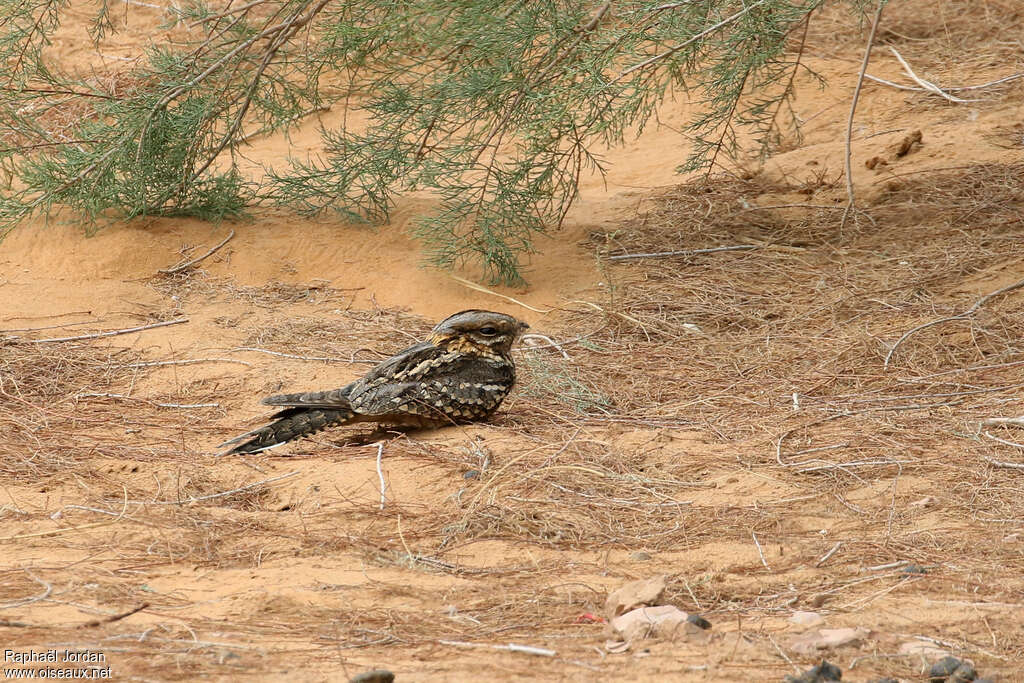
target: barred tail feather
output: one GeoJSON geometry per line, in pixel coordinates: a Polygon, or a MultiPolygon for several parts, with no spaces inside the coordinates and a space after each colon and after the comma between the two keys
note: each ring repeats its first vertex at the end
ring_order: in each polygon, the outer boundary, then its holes
{"type": "Polygon", "coordinates": [[[310,409],[288,409],[278,414],[278,419],[270,424],[242,435],[223,443],[220,447],[225,447],[246,439],[244,442],[224,453],[225,455],[255,453],[275,447],[298,438],[311,435],[331,425],[343,424],[351,420],[356,414],[349,409],[334,409],[312,408],[310,409]]]}
{"type": "Polygon", "coordinates": [[[273,395],[263,399],[262,403],[266,405],[279,406],[302,407],[334,409],[343,409],[348,408],[350,404],[348,399],[349,387],[325,391],[273,395]]]}

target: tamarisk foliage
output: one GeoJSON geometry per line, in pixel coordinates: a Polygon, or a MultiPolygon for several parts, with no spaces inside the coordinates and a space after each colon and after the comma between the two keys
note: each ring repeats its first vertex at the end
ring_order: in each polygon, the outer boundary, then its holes
{"type": "MultiPolygon", "coordinates": [[[[62,205],[91,221],[147,215],[189,215],[212,219],[237,217],[253,204],[273,202],[307,214],[336,209],[351,219],[381,221],[400,193],[424,189],[437,198],[436,209],[414,225],[432,263],[442,267],[474,265],[493,281],[521,282],[523,255],[532,252],[536,235],[560,224],[575,199],[581,173],[605,171],[596,150],[621,143],[647,126],[663,99],[681,92],[703,105],[688,129],[692,151],[679,170],[711,169],[737,147],[737,127],[750,127],[765,146],[792,129],[790,106],[805,28],[822,0],[531,1],[523,0],[266,0],[209,3],[198,0],[168,11],[167,41],[149,46],[143,59],[106,75],[65,73],[47,61],[47,45],[67,10],[67,0],[0,0],[0,61],[8,66],[0,89],[0,165],[8,182],[0,197],[0,235],[31,215],[62,205]],[[267,171],[264,179],[244,176],[237,157],[252,133],[278,131],[327,106],[345,107],[344,123],[324,131],[322,152],[267,171]]],[[[105,3],[97,13],[93,36],[102,43],[115,27],[105,3]]]]}

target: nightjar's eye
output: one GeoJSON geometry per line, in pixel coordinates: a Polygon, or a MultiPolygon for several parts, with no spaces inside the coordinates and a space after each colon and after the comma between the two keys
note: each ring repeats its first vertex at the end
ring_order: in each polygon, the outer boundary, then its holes
{"type": "Polygon", "coordinates": [[[494,327],[490,326],[486,326],[479,329],[479,333],[485,336],[494,336],[498,334],[498,330],[494,327]]]}

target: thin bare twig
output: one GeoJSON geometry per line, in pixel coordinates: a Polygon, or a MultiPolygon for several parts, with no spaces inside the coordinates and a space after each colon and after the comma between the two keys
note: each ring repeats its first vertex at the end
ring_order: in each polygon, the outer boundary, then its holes
{"type": "Polygon", "coordinates": [[[858,79],[852,100],[847,123],[845,151],[845,168],[848,202],[840,223],[840,229],[845,228],[848,218],[855,208],[855,193],[852,176],[852,135],[854,118],[859,97],[863,84],[877,30],[885,4],[885,0],[879,0],[866,47],[858,79]]]}
{"type": "Polygon", "coordinates": [[[548,347],[542,347],[529,346],[525,347],[530,350],[537,348],[556,348],[566,360],[571,360],[571,358],[567,352],[557,343],[547,336],[539,333],[531,333],[529,334],[525,334],[520,337],[522,340],[531,339],[540,339],[548,342],[548,347]]]}
{"type": "MultiPolygon", "coordinates": [[[[833,210],[841,210],[844,208],[840,206],[821,204],[799,203],[784,204],[757,206],[749,206],[744,208],[739,211],[740,213],[767,210],[790,208],[807,208],[833,210]]],[[[804,251],[803,247],[798,249],[804,251]]]]}
{"type": "Polygon", "coordinates": [[[377,443],[376,468],[380,484],[380,500],[379,509],[384,510],[386,499],[385,494],[387,486],[382,470],[382,464],[383,442],[377,443]]]}
{"type": "Polygon", "coordinates": [[[1015,290],[1024,287],[1024,280],[1020,280],[1012,284],[989,293],[980,298],[969,308],[960,314],[932,321],[913,328],[900,337],[892,346],[886,356],[883,365],[883,369],[887,369],[896,350],[904,341],[914,334],[927,328],[947,322],[965,319],[971,316],[992,298],[1015,290]]]}
{"type": "Polygon", "coordinates": [[[199,408],[215,408],[220,407],[220,403],[204,403],[186,404],[164,403],[157,403],[157,407],[182,409],[199,408]]]}
{"type": "Polygon", "coordinates": [[[1018,417],[1010,417],[988,418],[981,421],[981,425],[1003,425],[1024,426],[1024,416],[1018,417]]]}
{"type": "Polygon", "coordinates": [[[510,643],[506,645],[498,645],[460,641],[438,640],[439,644],[463,648],[482,648],[498,650],[502,650],[549,657],[555,657],[557,652],[549,649],[510,643]]]}
{"type": "MultiPolygon", "coordinates": [[[[40,327],[24,328],[7,328],[2,332],[32,332],[53,329],[86,325],[92,323],[105,321],[103,319],[94,321],[82,321],[78,322],[44,326],[40,327]]],[[[68,315],[91,314],[91,311],[85,311],[66,314],[68,315]]],[[[46,317],[63,317],[61,316],[43,316],[46,317]]]]}
{"type": "Polygon", "coordinates": [[[825,446],[806,449],[791,454],[787,457],[795,457],[808,454],[813,453],[846,448],[849,448],[850,444],[849,442],[842,442],[842,443],[825,446]]]}
{"type": "Polygon", "coordinates": [[[1006,82],[1009,82],[1020,78],[1024,78],[1024,72],[1015,74],[982,84],[969,86],[949,87],[945,88],[946,91],[956,91],[956,92],[968,90],[982,89],[1006,82]]]}
{"type": "Polygon", "coordinates": [[[783,461],[782,450],[782,443],[790,435],[799,430],[808,428],[843,417],[851,416],[853,414],[847,411],[843,411],[814,421],[807,424],[794,427],[781,434],[776,441],[775,446],[776,461],[780,466],[787,467],[798,467],[813,461],[813,459],[801,461],[800,463],[787,463],[783,461]]]}
{"type": "MultiPolygon", "coordinates": [[[[72,627],[73,628],[86,628],[97,627],[104,624],[119,621],[135,614],[149,607],[150,603],[147,602],[125,612],[98,619],[87,621],[72,627]]],[[[0,626],[5,627],[13,627],[47,629],[52,626],[40,623],[31,623],[18,621],[0,620],[0,626]]]]}
{"type": "Polygon", "coordinates": [[[257,352],[270,355],[306,361],[340,362],[349,363],[377,364],[381,361],[369,359],[356,359],[353,357],[348,359],[329,357],[314,357],[291,354],[255,347],[236,347],[228,352],[245,351],[257,352]]]}
{"type": "Polygon", "coordinates": [[[762,245],[736,245],[732,246],[728,246],[688,250],[660,252],[632,254],[627,254],[608,256],[606,260],[615,261],[648,258],[655,258],[679,256],[686,256],[720,252],[762,249],[762,245]]]}
{"type": "Polygon", "coordinates": [[[835,470],[845,470],[857,467],[878,466],[895,465],[901,468],[903,464],[911,464],[916,461],[910,460],[886,459],[882,459],[848,462],[836,463],[832,463],[802,468],[797,470],[798,473],[804,473],[835,470]]]}
{"type": "Polygon", "coordinates": [[[458,276],[450,275],[450,277],[458,283],[468,288],[500,298],[509,301],[529,310],[542,314],[546,314],[551,312],[551,310],[538,309],[507,295],[501,294],[483,286],[458,276]]]}
{"type": "Polygon", "coordinates": [[[983,435],[999,443],[1020,449],[1024,449],[1024,444],[1003,439],[985,431],[983,435]]]}
{"type": "Polygon", "coordinates": [[[868,567],[867,566],[866,571],[880,571],[898,568],[910,564],[910,562],[906,560],[902,560],[889,563],[868,567]]]}
{"type": "Polygon", "coordinates": [[[87,398],[112,398],[116,399],[137,401],[151,404],[163,408],[177,408],[181,409],[215,407],[220,407],[220,403],[201,403],[191,404],[169,403],[156,403],[146,399],[121,394],[111,393],[82,393],[75,396],[76,399],[87,398]]]}
{"type": "Polygon", "coordinates": [[[235,232],[232,228],[228,235],[222,241],[202,255],[186,262],[172,267],[168,269],[159,269],[158,272],[162,274],[174,274],[185,270],[207,258],[216,252],[235,236],[235,232]]]}
{"type": "MultiPolygon", "coordinates": [[[[984,89],[996,85],[1015,80],[1020,78],[1024,78],[1024,73],[1019,73],[982,84],[969,86],[949,87],[944,88],[946,92],[957,92],[969,90],[984,89]]],[[[907,91],[922,92],[928,91],[928,88],[909,86],[900,84],[868,74],[866,74],[865,78],[888,86],[907,91]]]]}
{"type": "Polygon", "coordinates": [[[13,338],[20,343],[31,343],[35,344],[77,341],[107,337],[121,335],[167,326],[189,322],[189,318],[181,318],[172,320],[160,322],[137,327],[83,335],[57,338],[22,340],[13,338]]]}
{"type": "Polygon", "coordinates": [[[769,640],[774,647],[778,653],[793,669],[795,673],[799,673],[800,669],[799,668],[777,643],[774,638],[769,635],[769,640]]]}
{"type": "Polygon", "coordinates": [[[45,600],[53,593],[53,586],[49,583],[35,576],[27,570],[25,570],[27,575],[34,581],[44,587],[43,593],[27,598],[20,599],[12,602],[4,603],[0,604],[0,609],[6,609],[23,606],[29,604],[45,600]]]}
{"type": "Polygon", "coordinates": [[[908,76],[925,90],[941,96],[951,102],[958,103],[967,103],[981,101],[976,99],[961,99],[949,94],[941,89],[935,84],[923,79],[918,76],[895,48],[890,46],[891,51],[904,69],[908,76]]]}
{"type": "Polygon", "coordinates": [[[838,542],[826,553],[815,563],[814,567],[819,567],[823,564],[835,554],[840,548],[842,545],[842,541],[838,542]]]}
{"type": "Polygon", "coordinates": [[[203,359],[188,359],[161,361],[154,361],[131,363],[122,365],[121,367],[130,368],[153,367],[179,365],[187,365],[212,362],[217,363],[229,363],[245,365],[251,367],[252,363],[236,359],[220,358],[205,358],[203,359]]]}
{"type": "Polygon", "coordinates": [[[100,619],[88,621],[78,625],[77,628],[83,628],[96,627],[108,623],[116,622],[135,614],[149,607],[151,603],[142,603],[141,605],[125,612],[117,614],[100,619]]]}
{"type": "MultiPolygon", "coordinates": [[[[1013,463],[996,460],[987,456],[981,456],[984,460],[997,467],[1021,470],[1024,470],[1024,463],[1013,463]]],[[[1013,444],[1019,447],[1024,448],[1024,446],[1017,444],[1013,444]]]]}
{"type": "Polygon", "coordinates": [[[771,569],[767,562],[764,554],[763,549],[757,537],[755,532],[751,532],[752,537],[758,552],[761,562],[765,568],[769,571],[771,571],[771,569]]]}

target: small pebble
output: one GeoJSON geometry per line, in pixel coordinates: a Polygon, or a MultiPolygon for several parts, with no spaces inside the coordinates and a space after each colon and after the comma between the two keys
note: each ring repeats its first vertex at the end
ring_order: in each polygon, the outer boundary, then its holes
{"type": "Polygon", "coordinates": [[[934,663],[929,671],[929,681],[932,683],[945,683],[950,676],[964,663],[957,658],[952,656],[947,656],[934,663]]]}
{"type": "Polygon", "coordinates": [[[842,673],[839,667],[823,660],[820,664],[805,672],[799,676],[787,675],[784,680],[784,683],[825,683],[842,680],[842,673]]]}
{"type": "Polygon", "coordinates": [[[702,629],[706,630],[711,628],[711,623],[707,620],[699,615],[695,614],[689,614],[687,617],[687,621],[702,629]]]}
{"type": "Polygon", "coordinates": [[[387,670],[373,670],[358,674],[350,679],[350,683],[393,683],[395,677],[394,673],[387,670]]]}
{"type": "Polygon", "coordinates": [[[468,480],[471,479],[476,479],[480,477],[480,472],[477,470],[468,470],[463,474],[463,478],[468,480]]]}
{"type": "Polygon", "coordinates": [[[964,662],[947,678],[947,683],[969,683],[973,681],[977,678],[977,673],[974,667],[968,663],[964,662]]]}
{"type": "Polygon", "coordinates": [[[649,553],[642,551],[637,551],[630,554],[630,559],[636,561],[647,561],[651,559],[651,555],[649,553]]]}
{"type": "Polygon", "coordinates": [[[928,572],[927,568],[919,565],[913,564],[909,564],[901,570],[903,574],[927,574],[928,572]]]}
{"type": "Polygon", "coordinates": [[[790,616],[789,621],[794,624],[800,626],[809,627],[818,625],[824,622],[824,618],[819,613],[807,611],[797,611],[790,616]]]}

